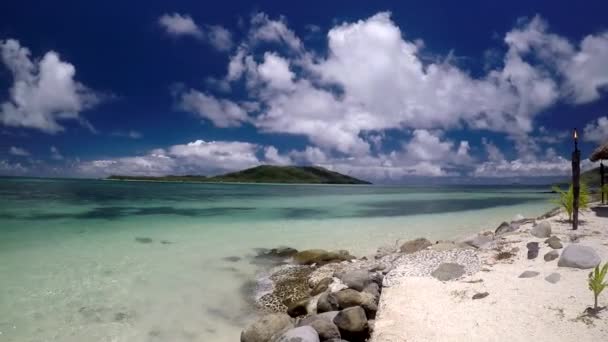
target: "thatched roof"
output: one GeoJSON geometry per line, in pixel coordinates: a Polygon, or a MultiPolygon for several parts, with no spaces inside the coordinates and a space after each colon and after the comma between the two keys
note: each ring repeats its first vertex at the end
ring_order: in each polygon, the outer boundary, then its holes
{"type": "Polygon", "coordinates": [[[594,151],[591,155],[589,159],[593,162],[595,162],[599,160],[608,159],[608,141],[600,146],[596,149],[594,151]]]}

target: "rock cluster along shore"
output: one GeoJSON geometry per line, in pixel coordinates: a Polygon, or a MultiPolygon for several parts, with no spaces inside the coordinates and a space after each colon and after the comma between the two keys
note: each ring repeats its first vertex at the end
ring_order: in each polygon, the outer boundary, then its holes
{"type": "MultiPolygon", "coordinates": [[[[271,342],[368,341],[373,331],[382,289],[395,286],[408,277],[431,277],[443,282],[451,281],[475,274],[481,270],[480,251],[497,251],[496,260],[506,261],[521,252],[516,248],[505,250],[508,246],[504,236],[519,233],[529,236],[527,251],[522,251],[525,259],[536,259],[542,250],[546,263],[558,259],[558,266],[585,269],[595,267],[600,259],[592,248],[575,243],[571,243],[564,247],[563,240],[552,234],[550,222],[519,218],[515,221],[502,223],[495,231],[478,233],[456,241],[437,241],[433,243],[423,238],[407,241],[398,248],[382,247],[375,255],[358,259],[346,251],[328,251],[319,249],[299,251],[292,248],[281,248],[261,251],[257,257],[282,261],[269,272],[269,286],[257,299],[258,310],[263,314],[241,333],[241,342],[271,342]],[[529,223],[534,223],[529,232],[520,232],[520,226],[529,223]]],[[[538,271],[528,270],[520,274],[520,278],[532,278],[539,275],[538,271]]],[[[544,279],[553,284],[560,280],[560,274],[554,273],[544,279]]],[[[473,295],[472,300],[482,300],[490,294],[484,292],[473,295]]]]}

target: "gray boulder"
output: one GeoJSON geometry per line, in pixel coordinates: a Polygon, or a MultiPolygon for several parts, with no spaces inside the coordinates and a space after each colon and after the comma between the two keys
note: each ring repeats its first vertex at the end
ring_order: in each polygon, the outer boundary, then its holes
{"type": "Polygon", "coordinates": [[[324,341],[330,339],[337,338],[341,337],[338,327],[331,321],[324,319],[317,319],[312,321],[309,325],[317,332],[321,341],[324,341]]]}
{"type": "Polygon", "coordinates": [[[339,312],[340,311],[328,311],[330,312],[326,312],[308,316],[301,319],[300,320],[297,325],[298,326],[310,325],[314,320],[325,320],[331,322],[333,322],[334,319],[339,312]]]}
{"type": "Polygon", "coordinates": [[[558,266],[563,267],[568,267],[582,269],[588,269],[593,268],[601,262],[600,258],[593,248],[586,246],[575,244],[577,245],[568,245],[563,251],[558,262],[558,266]]]}
{"type": "Polygon", "coordinates": [[[520,274],[519,278],[532,278],[538,276],[540,273],[536,271],[525,271],[521,274],[520,274]]]}
{"type": "Polygon", "coordinates": [[[361,306],[365,310],[367,317],[371,318],[374,317],[378,309],[378,298],[369,293],[363,292],[358,292],[354,290],[350,289],[344,289],[334,294],[337,300],[339,307],[343,309],[355,306],[361,306]]]}
{"type": "Polygon", "coordinates": [[[534,226],[530,232],[533,236],[540,238],[548,238],[551,234],[551,224],[547,221],[541,221],[534,226]]]}
{"type": "Polygon", "coordinates": [[[460,277],[465,274],[465,269],[462,265],[455,263],[443,263],[438,266],[436,270],[431,273],[432,276],[437,279],[443,281],[447,281],[455,279],[460,277]]]}
{"type": "Polygon", "coordinates": [[[375,298],[379,298],[380,296],[380,286],[376,283],[370,283],[364,288],[362,292],[371,294],[375,298]]]}
{"type": "Polygon", "coordinates": [[[325,292],[320,295],[317,302],[317,313],[321,313],[339,310],[339,306],[336,298],[333,293],[325,292]]]}
{"type": "Polygon", "coordinates": [[[292,320],[287,314],[281,313],[275,313],[269,314],[263,316],[248,326],[241,334],[240,342],[267,342],[274,336],[278,335],[285,331],[294,327],[292,320]]]}
{"type": "Polygon", "coordinates": [[[351,333],[356,333],[366,331],[368,327],[366,315],[364,310],[361,307],[357,306],[355,307],[347,308],[339,312],[337,316],[335,317],[334,322],[339,329],[346,332],[351,333]]]}
{"type": "Polygon", "coordinates": [[[401,253],[409,254],[414,253],[424,249],[432,245],[430,241],[425,238],[419,238],[405,242],[400,248],[401,253]]]}
{"type": "Polygon", "coordinates": [[[561,275],[558,273],[551,273],[549,276],[545,277],[545,280],[550,283],[553,284],[557,283],[561,279],[561,275]]]}
{"type": "Polygon", "coordinates": [[[372,281],[369,272],[365,270],[355,270],[351,271],[343,272],[334,275],[339,279],[348,287],[357,291],[361,291],[372,281]]]}
{"type": "Polygon", "coordinates": [[[544,260],[548,262],[557,259],[559,256],[559,252],[555,251],[557,250],[552,250],[544,255],[544,260]]]}
{"type": "Polygon", "coordinates": [[[293,317],[297,317],[305,315],[308,313],[308,308],[309,300],[310,299],[306,298],[291,304],[288,308],[287,312],[289,316],[293,317]]]}
{"type": "Polygon", "coordinates": [[[313,327],[309,326],[303,326],[297,328],[291,329],[282,334],[279,338],[274,341],[278,342],[320,342],[319,336],[317,332],[313,327]]]}

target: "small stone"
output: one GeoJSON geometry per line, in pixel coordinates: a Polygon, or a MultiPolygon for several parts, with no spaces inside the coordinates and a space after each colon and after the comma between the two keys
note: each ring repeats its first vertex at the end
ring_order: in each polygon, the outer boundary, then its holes
{"type": "Polygon", "coordinates": [[[465,269],[462,265],[455,263],[443,263],[438,266],[436,270],[431,273],[432,276],[437,279],[443,281],[447,281],[455,279],[465,274],[465,269]]]}
{"type": "Polygon", "coordinates": [[[530,259],[534,259],[538,256],[539,250],[539,243],[537,242],[530,242],[526,245],[528,249],[527,258],[530,259]]]}
{"type": "Polygon", "coordinates": [[[557,250],[552,250],[544,255],[544,260],[548,262],[557,259],[559,256],[559,252],[555,251],[557,250]]]}
{"type": "Polygon", "coordinates": [[[551,237],[545,240],[545,244],[546,242],[550,248],[551,247],[553,249],[559,249],[563,248],[563,246],[560,239],[559,238],[555,236],[551,236],[551,237]]]}
{"type": "Polygon", "coordinates": [[[586,246],[575,244],[577,245],[569,245],[564,249],[558,262],[558,266],[563,267],[569,267],[583,269],[588,269],[593,268],[601,262],[600,258],[593,248],[586,246]]]}
{"type": "Polygon", "coordinates": [[[540,238],[548,238],[551,234],[551,224],[547,221],[541,221],[534,226],[530,232],[533,236],[540,238]]]}
{"type": "Polygon", "coordinates": [[[401,253],[409,254],[414,253],[427,248],[433,244],[430,241],[425,238],[418,238],[416,239],[405,242],[400,248],[401,253]]]}
{"type": "Polygon", "coordinates": [[[525,271],[518,277],[521,278],[532,278],[538,276],[540,273],[536,271],[525,271]]]}
{"type": "Polygon", "coordinates": [[[561,275],[558,273],[551,273],[549,276],[545,277],[545,280],[550,283],[553,284],[557,283],[561,279],[561,275]]]}
{"type": "Polygon", "coordinates": [[[475,300],[484,298],[488,296],[490,294],[487,292],[483,292],[481,293],[477,293],[474,295],[473,295],[472,299],[475,300]]]}

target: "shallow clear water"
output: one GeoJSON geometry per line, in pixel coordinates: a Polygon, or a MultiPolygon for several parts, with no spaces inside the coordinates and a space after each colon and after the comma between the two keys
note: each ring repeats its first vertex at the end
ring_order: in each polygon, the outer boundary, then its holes
{"type": "Polygon", "coordinates": [[[0,178],[0,341],[238,341],[240,332],[253,313],[248,300],[258,266],[251,261],[256,248],[270,248],[284,245],[300,248],[346,249],[359,256],[373,253],[381,245],[394,244],[395,240],[425,236],[431,239],[448,239],[484,229],[490,229],[518,214],[535,217],[551,208],[546,187],[467,187],[421,188],[386,186],[272,185],[193,184],[0,178]],[[229,256],[241,257],[237,262],[224,260],[229,256]]]}

